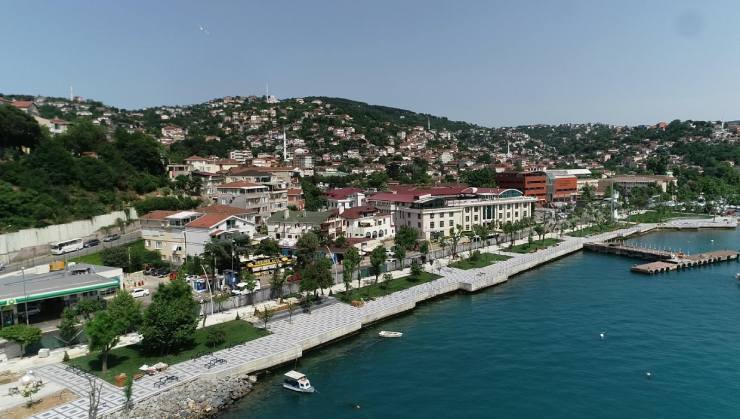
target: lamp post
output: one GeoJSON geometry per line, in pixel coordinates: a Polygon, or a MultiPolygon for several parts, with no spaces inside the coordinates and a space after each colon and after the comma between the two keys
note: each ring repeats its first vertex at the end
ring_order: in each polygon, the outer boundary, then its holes
{"type": "Polygon", "coordinates": [[[24,294],[24,305],[26,325],[29,325],[28,309],[27,304],[27,298],[28,300],[26,288],[25,271],[25,267],[21,267],[22,273],[23,290],[24,294]]]}

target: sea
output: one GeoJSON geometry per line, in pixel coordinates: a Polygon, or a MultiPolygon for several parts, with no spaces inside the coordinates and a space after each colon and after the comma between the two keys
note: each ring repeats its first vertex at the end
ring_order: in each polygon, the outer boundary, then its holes
{"type": "MultiPolygon", "coordinates": [[[[709,418],[740,418],[740,282],[735,277],[740,264],[731,262],[650,276],[630,272],[634,259],[582,251],[511,278],[507,283],[475,294],[456,294],[419,305],[415,310],[364,329],[361,333],[308,353],[294,365],[273,370],[257,384],[255,390],[221,417],[230,418],[709,418]],[[307,374],[318,393],[301,395],[281,388],[282,373],[292,368],[307,374]],[[401,339],[380,339],[379,330],[403,331],[401,339]]],[[[715,230],[695,232],[659,232],[632,239],[632,243],[693,253],[712,250],[740,248],[740,231],[715,230]]]]}

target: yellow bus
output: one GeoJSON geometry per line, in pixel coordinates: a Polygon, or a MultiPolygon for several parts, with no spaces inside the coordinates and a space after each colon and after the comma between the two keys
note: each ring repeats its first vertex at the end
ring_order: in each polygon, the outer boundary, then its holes
{"type": "Polygon", "coordinates": [[[275,269],[287,267],[293,265],[295,262],[293,258],[286,256],[280,256],[276,257],[256,257],[246,262],[245,266],[250,272],[255,273],[269,271],[271,271],[275,269]]]}

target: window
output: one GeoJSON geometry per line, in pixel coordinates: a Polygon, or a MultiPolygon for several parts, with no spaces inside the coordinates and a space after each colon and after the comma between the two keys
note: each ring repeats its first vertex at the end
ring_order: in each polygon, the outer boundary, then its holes
{"type": "Polygon", "coordinates": [[[145,247],[151,247],[151,243],[150,240],[145,240],[145,247]]]}
{"type": "Polygon", "coordinates": [[[439,225],[440,227],[444,227],[444,221],[440,221],[439,225]]]}
{"type": "Polygon", "coordinates": [[[162,247],[162,242],[160,241],[156,241],[155,244],[155,248],[157,249],[161,249],[162,247]]]}
{"type": "Polygon", "coordinates": [[[435,228],[435,222],[430,222],[430,223],[429,227],[431,228],[435,228]]]}
{"type": "Polygon", "coordinates": [[[465,209],[465,213],[469,213],[470,211],[470,207],[466,207],[465,209]]]}
{"type": "Polygon", "coordinates": [[[465,216],[465,221],[468,222],[470,221],[470,217],[469,216],[465,216]]]}
{"type": "Polygon", "coordinates": [[[430,219],[434,219],[435,218],[435,214],[433,213],[431,213],[430,215],[429,213],[430,219]]]}
{"type": "Polygon", "coordinates": [[[477,222],[479,217],[477,216],[479,215],[474,215],[474,221],[476,221],[477,222]]]}
{"type": "Polygon", "coordinates": [[[418,222],[418,228],[421,229],[422,227],[422,223],[420,222],[418,222]]]}
{"type": "Polygon", "coordinates": [[[454,217],[453,212],[449,212],[448,215],[450,218],[454,217]]]}

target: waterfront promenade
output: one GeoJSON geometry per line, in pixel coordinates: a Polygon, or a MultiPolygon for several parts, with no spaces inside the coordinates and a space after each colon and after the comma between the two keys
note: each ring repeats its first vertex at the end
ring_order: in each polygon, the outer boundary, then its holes
{"type": "MultiPolygon", "coordinates": [[[[146,377],[134,382],[133,401],[139,401],[200,376],[219,376],[250,373],[271,368],[301,358],[303,352],[358,331],[365,325],[412,309],[420,302],[458,290],[473,292],[508,281],[514,275],[582,249],[584,243],[608,240],[646,232],[656,228],[656,224],[644,224],[586,238],[565,237],[558,245],[531,254],[518,254],[510,259],[479,269],[463,270],[447,267],[442,267],[433,271],[442,275],[439,279],[412,287],[369,302],[360,308],[341,303],[332,304],[315,310],[310,314],[293,315],[292,321],[288,319],[275,320],[268,325],[272,334],[225,350],[218,351],[213,355],[229,361],[211,369],[206,368],[208,356],[188,361],[171,366],[167,373],[178,375],[180,379],[179,383],[155,387],[158,377],[146,377]]],[[[62,364],[40,367],[36,372],[46,380],[64,385],[79,395],[79,399],[35,416],[37,418],[87,418],[87,379],[66,370],[62,364]]],[[[124,401],[122,391],[107,383],[104,387],[100,413],[105,414],[121,409],[124,401]]]]}

